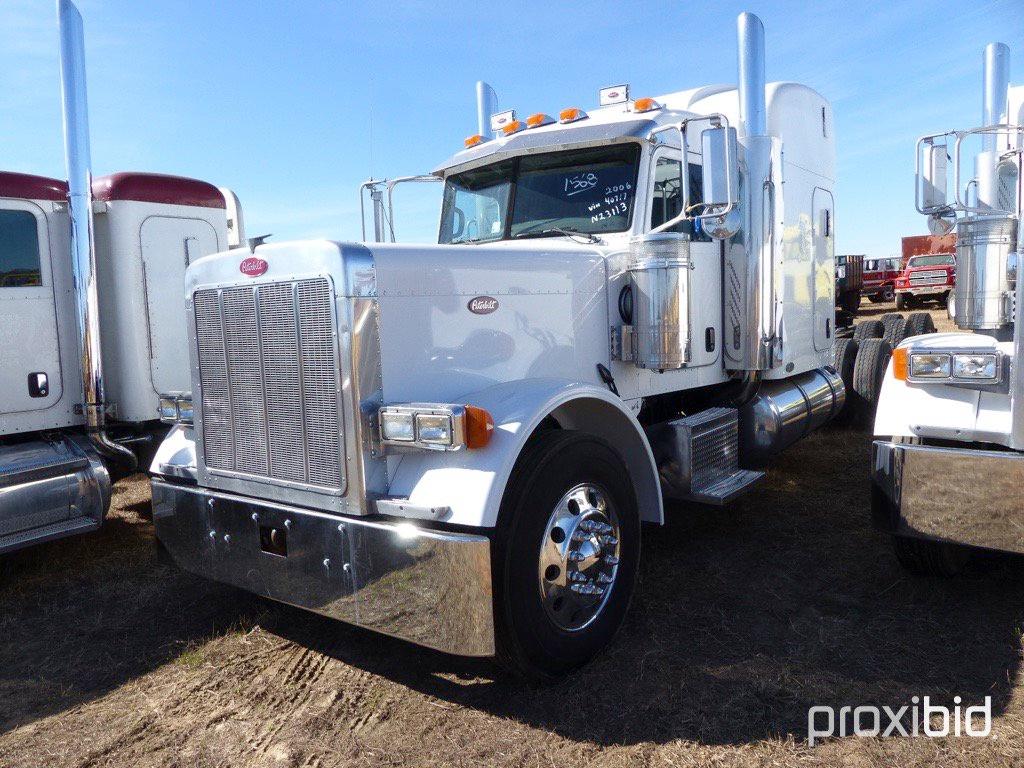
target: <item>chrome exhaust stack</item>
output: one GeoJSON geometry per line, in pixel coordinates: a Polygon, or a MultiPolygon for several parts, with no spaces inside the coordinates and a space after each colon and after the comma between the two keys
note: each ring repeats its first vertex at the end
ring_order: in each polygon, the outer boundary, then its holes
{"type": "Polygon", "coordinates": [[[763,371],[772,368],[781,349],[775,331],[773,249],[774,231],[774,185],[772,173],[772,138],[767,135],[764,27],[760,19],[752,13],[744,12],[737,18],[738,56],[739,142],[743,148],[748,175],[743,202],[746,212],[745,244],[747,265],[743,290],[743,327],[741,337],[745,343],[738,356],[740,369],[750,371],[763,371]]]}
{"type": "MultiPolygon", "coordinates": [[[[983,79],[983,103],[982,126],[988,127],[1006,124],[1008,119],[1008,92],[1010,76],[1010,49],[1005,43],[989,43],[984,50],[983,79]]],[[[982,134],[982,151],[976,157],[975,177],[977,181],[977,195],[979,207],[983,208],[1001,209],[998,199],[999,189],[997,169],[1000,154],[999,141],[1006,134],[994,132],[982,134]]]]}
{"type": "Polygon", "coordinates": [[[60,37],[61,80],[65,150],[68,178],[68,192],[72,270],[75,284],[76,318],[79,332],[81,369],[83,382],[83,411],[92,444],[102,455],[135,468],[138,462],[132,451],[114,442],[106,432],[106,404],[100,338],[96,263],[93,230],[92,185],[84,48],[84,29],[81,15],[72,0],[57,0],[60,37]]]}

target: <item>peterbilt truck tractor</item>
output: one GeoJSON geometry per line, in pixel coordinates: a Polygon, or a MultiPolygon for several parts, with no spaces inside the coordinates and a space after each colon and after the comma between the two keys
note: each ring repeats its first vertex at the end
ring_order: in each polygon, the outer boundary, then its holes
{"type": "Polygon", "coordinates": [[[169,428],[158,420],[158,406],[167,420],[178,407],[178,395],[190,389],[187,334],[181,294],[187,264],[237,244],[242,225],[236,196],[194,179],[144,173],[120,173],[93,179],[90,172],[82,20],[72,2],[58,0],[68,181],[0,171],[0,554],[44,541],[96,529],[102,522],[111,496],[111,480],[141,467],[169,428]]]}
{"type": "Polygon", "coordinates": [[[1009,86],[1010,50],[1004,44],[991,44],[985,48],[982,123],[979,127],[924,136],[917,143],[917,209],[927,216],[934,235],[956,231],[954,319],[961,332],[912,336],[897,346],[884,380],[874,426],[872,473],[872,513],[876,527],[892,534],[899,562],[915,573],[954,575],[978,548],[1024,554],[1024,529],[1021,525],[1024,479],[1024,324],[1020,319],[1023,281],[1018,279],[1019,256],[1024,252],[1024,230],[1021,226],[1021,158],[1024,147],[1024,86],[1009,86]],[[963,172],[965,147],[973,147],[973,169],[963,172]]]}
{"type": "Polygon", "coordinates": [[[155,532],[166,553],[184,569],[341,620],[459,655],[494,657],[526,677],[554,677],[580,666],[606,645],[621,623],[637,581],[641,524],[664,522],[664,498],[722,506],[757,486],[772,455],[829,421],[844,403],[845,387],[833,368],[835,289],[834,123],[829,101],[804,84],[764,81],[764,31],[758,17],[739,16],[739,81],[635,99],[625,84],[602,89],[596,109],[573,106],[524,118],[481,104],[478,132],[430,175],[444,185],[437,244],[389,243],[392,182],[371,184],[375,242],[305,241],[259,245],[251,253],[225,252],[192,262],[185,273],[192,398],[151,464],[155,532]]]}

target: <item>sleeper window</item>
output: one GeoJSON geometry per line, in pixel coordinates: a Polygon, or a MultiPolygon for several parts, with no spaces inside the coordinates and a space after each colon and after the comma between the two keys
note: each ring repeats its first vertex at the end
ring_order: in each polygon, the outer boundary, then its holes
{"type": "Polygon", "coordinates": [[[0,288],[41,286],[40,251],[36,217],[28,211],[14,210],[0,210],[0,288]]]}

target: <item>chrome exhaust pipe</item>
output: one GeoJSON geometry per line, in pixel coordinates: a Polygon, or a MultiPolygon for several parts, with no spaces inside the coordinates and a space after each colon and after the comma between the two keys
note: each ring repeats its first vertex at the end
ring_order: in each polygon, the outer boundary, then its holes
{"type": "Polygon", "coordinates": [[[774,238],[774,184],[772,174],[772,138],[767,136],[764,26],[760,19],[752,13],[743,12],[737,18],[738,58],[739,142],[743,147],[748,177],[743,203],[746,210],[746,269],[742,278],[741,347],[736,356],[738,369],[752,371],[763,371],[772,368],[778,347],[775,330],[774,274],[773,244],[774,238]]]}
{"type": "Polygon", "coordinates": [[[478,135],[490,138],[493,134],[490,128],[490,118],[497,110],[497,96],[495,91],[487,82],[477,80],[476,87],[478,135]]]}
{"type": "MultiPolygon", "coordinates": [[[[985,47],[983,61],[983,103],[982,126],[1005,125],[1008,118],[1008,93],[1010,74],[1010,51],[1008,45],[1001,43],[990,43],[985,47]]],[[[997,174],[1000,153],[999,142],[1004,133],[987,133],[982,135],[982,151],[976,156],[975,175],[977,182],[976,192],[980,208],[999,208],[999,185],[997,174]]]]}
{"type": "MultiPolygon", "coordinates": [[[[1008,116],[1008,92],[1010,77],[1010,49],[1005,43],[989,43],[984,50],[983,96],[983,126],[1007,124],[1008,116]]],[[[988,133],[984,138],[984,151],[994,151],[997,147],[997,135],[988,133]]]]}
{"type": "Polygon", "coordinates": [[[765,77],[765,44],[763,23],[755,14],[744,12],[739,15],[737,20],[738,54],[739,136],[762,136],[766,134],[765,77]]]}
{"type": "Polygon", "coordinates": [[[76,318],[79,332],[81,369],[83,382],[83,411],[91,442],[102,455],[135,468],[139,462],[132,451],[114,442],[106,432],[106,409],[100,336],[96,263],[94,243],[87,96],[85,77],[84,32],[82,17],[72,0],[57,0],[60,37],[60,54],[63,121],[67,170],[72,270],[75,284],[76,318]]]}

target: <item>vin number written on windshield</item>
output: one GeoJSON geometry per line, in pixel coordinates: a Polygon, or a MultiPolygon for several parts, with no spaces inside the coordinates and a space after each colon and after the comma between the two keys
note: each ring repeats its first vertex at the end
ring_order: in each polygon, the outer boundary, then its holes
{"type": "Polygon", "coordinates": [[[632,188],[632,184],[626,183],[606,187],[604,199],[588,206],[588,211],[591,215],[591,222],[596,223],[616,216],[623,215],[628,211],[629,192],[632,188]]]}

